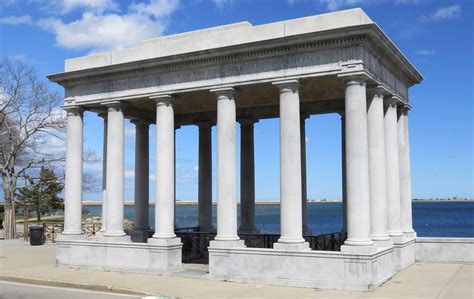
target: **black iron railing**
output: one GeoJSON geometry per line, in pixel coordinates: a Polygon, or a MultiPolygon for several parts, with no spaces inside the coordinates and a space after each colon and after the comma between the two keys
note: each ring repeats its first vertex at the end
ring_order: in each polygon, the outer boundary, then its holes
{"type": "MultiPolygon", "coordinates": [[[[197,228],[184,228],[175,230],[176,235],[181,238],[183,244],[182,259],[184,263],[199,263],[206,264],[209,260],[209,254],[207,249],[210,241],[214,239],[217,233],[201,232],[195,231],[197,228]]],[[[346,233],[337,232],[328,234],[313,236],[303,236],[312,250],[331,251],[340,251],[341,246],[347,237],[346,233]]],[[[275,234],[239,234],[240,238],[244,240],[246,247],[261,248],[273,248],[273,244],[277,242],[280,236],[275,234]]]]}

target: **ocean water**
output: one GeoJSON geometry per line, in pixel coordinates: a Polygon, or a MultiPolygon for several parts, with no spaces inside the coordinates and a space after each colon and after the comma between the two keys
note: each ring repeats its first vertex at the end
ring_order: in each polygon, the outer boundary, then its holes
{"type": "MultiPolygon", "coordinates": [[[[474,202],[413,202],[413,224],[418,236],[443,237],[474,237],[474,202]]],[[[342,225],[342,204],[333,202],[325,202],[321,203],[308,203],[308,223],[311,229],[314,234],[321,234],[339,231],[342,225]]],[[[256,205],[256,224],[262,233],[273,234],[279,234],[280,228],[280,214],[279,205],[256,205]]],[[[180,206],[176,206],[177,227],[195,227],[197,224],[197,205],[180,206]]],[[[134,218],[133,206],[126,206],[124,212],[124,217],[131,220],[134,218]]],[[[101,212],[101,208],[97,206],[89,206],[84,208],[88,210],[90,213],[99,215],[101,212]]],[[[150,226],[154,228],[154,207],[150,205],[150,226]]],[[[214,205],[213,212],[213,223],[216,224],[216,210],[214,205]]]]}

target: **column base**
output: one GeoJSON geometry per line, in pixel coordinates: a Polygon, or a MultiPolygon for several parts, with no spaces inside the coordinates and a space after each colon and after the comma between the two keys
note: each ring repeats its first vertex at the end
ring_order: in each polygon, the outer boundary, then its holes
{"type": "Polygon", "coordinates": [[[150,244],[161,246],[168,246],[172,247],[177,246],[182,246],[181,238],[176,237],[167,239],[165,238],[157,238],[153,237],[147,239],[147,243],[150,244]]]}
{"type": "Polygon", "coordinates": [[[396,232],[390,233],[389,231],[389,236],[391,239],[394,245],[406,243],[406,239],[402,232],[396,232]]]}
{"type": "Polygon", "coordinates": [[[238,233],[239,234],[260,234],[260,232],[255,226],[253,227],[243,227],[239,228],[238,233]]]}
{"type": "Polygon", "coordinates": [[[403,231],[403,233],[405,237],[405,238],[410,240],[412,239],[416,239],[417,235],[417,233],[413,230],[409,230],[407,231],[403,231]]]}
{"type": "Polygon", "coordinates": [[[212,240],[214,241],[210,241],[209,247],[212,248],[229,248],[242,247],[246,247],[245,244],[244,240],[233,240],[229,241],[217,240],[212,240]]]}
{"type": "Polygon", "coordinates": [[[280,241],[278,242],[273,244],[273,249],[277,250],[290,251],[294,251],[311,250],[308,242],[298,243],[281,243],[280,241]]]}
{"type": "Polygon", "coordinates": [[[132,242],[143,243],[147,243],[148,237],[148,229],[133,229],[130,233],[131,240],[132,242]]]}

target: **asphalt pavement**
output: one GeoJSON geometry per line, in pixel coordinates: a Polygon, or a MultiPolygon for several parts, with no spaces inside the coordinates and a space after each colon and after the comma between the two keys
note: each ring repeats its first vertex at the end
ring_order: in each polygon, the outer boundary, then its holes
{"type": "Polygon", "coordinates": [[[18,283],[0,281],[0,298],[9,299],[28,299],[32,298],[37,299],[82,299],[86,298],[97,299],[138,299],[143,297],[138,296],[101,292],[77,289],[46,286],[18,283]]]}

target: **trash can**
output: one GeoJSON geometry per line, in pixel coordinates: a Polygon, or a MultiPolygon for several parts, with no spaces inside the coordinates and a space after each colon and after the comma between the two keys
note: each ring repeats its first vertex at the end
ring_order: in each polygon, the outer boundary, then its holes
{"type": "Polygon", "coordinates": [[[44,243],[44,239],[43,235],[44,231],[43,227],[30,226],[29,229],[30,241],[30,245],[43,245],[44,243]]]}

